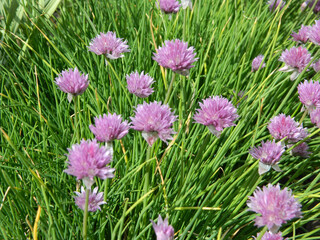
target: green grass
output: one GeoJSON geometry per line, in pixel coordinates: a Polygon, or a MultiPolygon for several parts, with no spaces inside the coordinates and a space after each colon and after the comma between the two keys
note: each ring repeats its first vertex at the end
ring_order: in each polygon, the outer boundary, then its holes
{"type": "MultiPolygon", "coordinates": [[[[255,227],[253,221],[255,214],[247,211],[246,201],[256,188],[271,183],[290,188],[302,205],[303,218],[290,221],[280,229],[288,239],[320,239],[319,221],[320,205],[319,134],[315,134],[308,143],[312,154],[308,159],[303,159],[286,154],[280,161],[281,173],[271,171],[259,178],[257,163],[248,152],[249,148],[271,137],[266,127],[271,117],[284,113],[300,120],[302,114],[296,86],[304,79],[320,80],[313,70],[303,73],[294,83],[289,80],[290,74],[276,71],[283,65],[278,60],[282,51],[295,45],[290,36],[292,31],[298,31],[302,24],[309,25],[319,18],[308,9],[301,13],[300,6],[303,1],[288,1],[283,10],[270,13],[265,1],[225,1],[193,0],[194,10],[180,10],[171,20],[158,9],[153,1],[140,0],[31,1],[6,1],[0,4],[1,25],[0,62],[1,93],[0,98],[1,145],[0,152],[0,239],[81,239],[83,211],[74,204],[73,194],[80,186],[74,177],[62,172],[67,166],[67,151],[76,141],[74,134],[74,105],[68,103],[66,94],[60,91],[54,83],[56,76],[63,70],[76,67],[82,72],[89,74],[90,86],[79,98],[80,114],[79,126],[81,138],[90,139],[94,137],[89,129],[94,117],[109,111],[122,115],[124,119],[130,120],[136,105],[144,101],[127,92],[125,76],[136,70],[148,72],[155,80],[153,86],[155,91],[146,101],[164,101],[172,73],[169,69],[162,72],[158,64],[152,59],[153,53],[165,40],[182,39],[195,48],[199,59],[187,78],[177,75],[169,105],[180,118],[174,125],[176,133],[173,141],[168,145],[158,140],[151,150],[151,158],[146,161],[147,145],[139,132],[133,130],[123,139],[114,143],[114,157],[112,165],[116,170],[116,177],[105,181],[97,179],[96,184],[100,190],[106,189],[107,204],[102,206],[102,211],[89,213],[88,232],[90,239],[155,239],[150,219],[156,220],[158,214],[169,217],[169,222],[174,226],[176,239],[248,239],[262,230],[255,227]],[[205,126],[194,123],[193,115],[201,100],[212,95],[220,95],[232,100],[233,104],[238,106],[239,119],[235,127],[225,129],[219,139],[213,136],[205,126]],[[106,67],[104,58],[89,52],[87,47],[96,34],[113,30],[120,37],[127,40],[131,50],[124,58],[111,61],[106,67]],[[258,54],[265,54],[266,67],[255,73],[251,73],[251,62],[258,54]],[[144,191],[144,177],[147,169],[150,177],[148,193],[144,191]],[[236,97],[240,91],[245,91],[245,98],[236,97]]],[[[320,57],[318,46],[309,43],[305,45],[315,59],[320,57]]],[[[317,130],[307,117],[302,121],[310,134],[317,130]]]]}

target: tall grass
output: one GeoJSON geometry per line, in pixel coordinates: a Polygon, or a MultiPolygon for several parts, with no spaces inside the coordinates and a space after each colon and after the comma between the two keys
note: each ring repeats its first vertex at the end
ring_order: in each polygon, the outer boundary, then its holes
{"type": "MultiPolygon", "coordinates": [[[[165,40],[182,39],[195,48],[199,59],[187,78],[177,75],[169,105],[180,118],[174,126],[177,133],[168,145],[158,140],[152,147],[150,159],[146,161],[147,145],[140,132],[131,130],[125,138],[114,143],[114,156],[112,165],[116,170],[116,177],[105,181],[95,180],[100,189],[106,189],[107,204],[102,206],[102,210],[89,214],[88,231],[90,239],[155,239],[150,219],[156,219],[159,214],[169,217],[169,223],[174,226],[176,239],[248,239],[261,230],[254,226],[255,214],[247,211],[246,201],[256,188],[271,183],[290,188],[302,205],[303,217],[289,222],[280,229],[288,239],[320,239],[319,220],[320,210],[319,135],[315,134],[308,143],[312,155],[304,159],[287,154],[280,160],[281,173],[271,171],[262,176],[258,175],[258,163],[248,153],[249,148],[271,138],[266,127],[271,117],[281,113],[294,116],[297,121],[302,117],[301,106],[297,93],[297,86],[304,78],[318,80],[319,74],[314,75],[314,71],[305,72],[294,82],[289,81],[289,74],[276,71],[282,65],[278,60],[283,50],[296,44],[290,38],[291,31],[298,31],[301,25],[311,25],[318,16],[308,9],[302,13],[299,9],[302,1],[288,1],[283,9],[270,13],[265,1],[223,1],[195,0],[193,9],[181,10],[170,19],[157,8],[154,1],[138,0],[116,0],[100,1],[96,0],[66,1],[13,1],[18,7],[11,6],[9,0],[3,3],[2,9],[0,53],[2,57],[0,67],[1,88],[0,101],[1,140],[0,209],[0,239],[81,239],[83,211],[74,204],[73,194],[80,186],[73,177],[63,172],[67,165],[67,149],[77,142],[74,133],[74,105],[68,103],[66,94],[57,89],[54,80],[62,70],[76,67],[82,72],[89,74],[90,86],[79,98],[79,124],[81,138],[90,139],[94,137],[88,127],[96,116],[109,112],[120,114],[129,121],[136,106],[144,101],[129,93],[126,88],[125,76],[134,71],[145,71],[155,79],[154,92],[146,101],[164,101],[173,72],[163,69],[152,59],[153,53],[165,40]],[[224,130],[220,138],[216,138],[202,125],[194,123],[193,115],[201,100],[212,95],[220,95],[232,100],[233,104],[238,106],[239,119],[236,126],[224,130]],[[113,30],[120,37],[128,40],[131,51],[123,58],[111,61],[106,67],[104,58],[89,52],[87,47],[96,34],[113,30]],[[258,54],[265,54],[266,67],[255,73],[251,73],[251,62],[258,54]],[[148,193],[144,191],[144,176],[148,168],[150,179],[148,193]],[[238,97],[239,91],[244,91],[244,97],[238,97]]],[[[306,44],[315,59],[320,57],[318,46],[306,44]]],[[[317,130],[306,116],[303,123],[310,133],[317,130]]]]}

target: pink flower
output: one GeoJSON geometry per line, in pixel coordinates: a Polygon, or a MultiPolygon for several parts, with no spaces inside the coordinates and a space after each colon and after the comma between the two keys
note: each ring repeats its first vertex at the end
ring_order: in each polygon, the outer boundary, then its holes
{"type": "Polygon", "coordinates": [[[280,10],[283,8],[286,2],[282,0],[269,0],[267,4],[269,5],[270,12],[271,11],[275,11],[279,5],[280,5],[280,10]],[[281,6],[280,4],[281,3],[281,6]]]}
{"type": "MultiPolygon", "coordinates": [[[[308,158],[311,153],[311,152],[308,151],[309,147],[308,147],[307,143],[303,142],[293,149],[292,148],[291,154],[294,156],[299,156],[304,158],[308,158]]],[[[289,148],[293,145],[288,145],[288,149],[289,148]]]]}
{"type": "Polygon", "coordinates": [[[279,69],[279,71],[288,72],[293,72],[290,78],[292,81],[296,79],[300,73],[304,70],[311,60],[311,55],[309,54],[307,49],[301,46],[297,48],[293,47],[282,52],[282,56],[278,59],[286,64],[285,65],[284,67],[279,69]]]}
{"type": "MultiPolygon", "coordinates": [[[[88,211],[93,212],[100,210],[100,205],[105,204],[107,203],[103,201],[103,192],[98,193],[98,187],[95,187],[92,193],[90,189],[89,195],[88,210],[88,211]]],[[[73,197],[75,198],[75,203],[80,209],[85,210],[85,206],[86,194],[84,187],[82,185],[81,189],[81,193],[77,192],[74,193],[78,196],[73,197]]]]}
{"type": "Polygon", "coordinates": [[[170,13],[177,13],[179,11],[180,5],[178,1],[174,0],[159,0],[160,8],[163,12],[167,14],[170,13]]]}
{"type": "Polygon", "coordinates": [[[189,75],[189,69],[193,67],[192,63],[198,60],[198,58],[195,58],[196,53],[194,53],[194,47],[188,47],[188,43],[182,41],[178,39],[170,41],[166,41],[157,51],[154,55],[153,60],[157,61],[159,65],[172,70],[177,73],[185,76],[189,75]]]}
{"type": "Polygon", "coordinates": [[[101,33],[90,42],[89,51],[93,52],[98,55],[104,55],[110,59],[115,59],[125,57],[122,53],[126,52],[130,52],[129,46],[127,45],[127,41],[122,41],[122,38],[116,38],[116,33],[110,31],[106,33],[101,33]]]}
{"type": "Polygon", "coordinates": [[[252,64],[252,69],[251,71],[253,72],[259,70],[259,68],[261,69],[265,67],[265,65],[267,64],[263,63],[262,62],[264,58],[264,56],[262,55],[258,55],[257,57],[253,59],[252,64]],[[260,66],[261,64],[261,68],[260,66]]]}
{"type": "Polygon", "coordinates": [[[108,113],[108,115],[104,114],[102,115],[104,116],[95,117],[95,127],[94,125],[90,125],[89,127],[92,132],[95,136],[98,141],[105,142],[110,142],[114,140],[114,139],[118,139],[118,140],[124,137],[128,132],[130,127],[127,121],[122,122],[122,118],[121,115],[119,115],[108,113]]]}
{"type": "Polygon", "coordinates": [[[318,108],[314,110],[310,113],[310,118],[311,122],[317,126],[319,129],[320,127],[320,108],[318,108]]]}
{"type": "MultiPolygon", "coordinates": [[[[275,233],[270,232],[266,232],[262,237],[261,240],[283,240],[282,235],[282,233],[281,232],[275,233]]],[[[260,233],[258,233],[257,237],[259,237],[260,233]]],[[[256,239],[256,237],[253,238],[256,239]]]]}
{"type": "Polygon", "coordinates": [[[255,225],[259,227],[267,226],[270,231],[274,234],[278,231],[282,224],[286,223],[287,221],[297,217],[301,217],[301,206],[296,199],[292,196],[292,192],[286,188],[280,190],[279,183],[275,186],[268,184],[268,187],[264,186],[262,190],[258,187],[255,191],[253,197],[249,197],[247,204],[249,208],[249,210],[257,213],[261,215],[255,218],[255,225]]]}
{"type": "Polygon", "coordinates": [[[167,217],[164,221],[161,216],[162,215],[159,215],[157,224],[154,223],[154,221],[150,220],[152,223],[155,233],[157,237],[157,240],[173,240],[174,238],[174,229],[170,224],[169,226],[167,217]]]}
{"type": "Polygon", "coordinates": [[[310,27],[311,26],[306,26],[302,25],[301,28],[298,33],[293,32],[291,35],[293,37],[293,41],[304,43],[306,43],[308,40],[308,35],[310,27]]]}
{"type": "Polygon", "coordinates": [[[313,13],[314,11],[314,13],[318,13],[320,10],[320,0],[317,0],[315,5],[314,6],[315,1],[316,0],[308,0],[304,2],[301,6],[301,11],[305,11],[303,10],[308,6],[310,8],[312,8],[314,5],[313,13]]]}
{"type": "Polygon", "coordinates": [[[163,141],[167,143],[167,140],[173,139],[171,135],[175,133],[172,127],[176,117],[171,110],[168,105],[163,105],[159,102],[153,101],[155,102],[148,103],[144,102],[143,104],[139,104],[136,108],[135,113],[135,117],[131,117],[132,123],[132,128],[138,131],[142,131],[142,135],[149,145],[152,146],[155,141],[159,138],[163,141]]]}
{"type": "Polygon", "coordinates": [[[113,172],[116,170],[105,165],[109,164],[112,160],[112,156],[109,152],[106,147],[100,147],[96,139],[92,140],[87,140],[89,141],[82,140],[80,144],[76,144],[72,145],[71,149],[68,149],[69,153],[67,156],[69,161],[68,162],[68,168],[64,172],[77,177],[77,180],[83,180],[87,188],[91,187],[94,181],[94,177],[96,176],[102,179],[110,178],[114,178],[113,172]]]}
{"type": "Polygon", "coordinates": [[[308,37],[309,35],[309,40],[315,44],[318,45],[320,45],[320,20],[316,20],[314,25],[311,26],[309,32],[308,37]]]}
{"type": "Polygon", "coordinates": [[[302,102],[309,112],[316,108],[320,106],[320,85],[318,81],[313,82],[311,79],[309,83],[306,79],[304,82],[299,84],[298,87],[298,92],[300,101],[302,102]]]}
{"type": "Polygon", "coordinates": [[[73,69],[69,69],[66,71],[62,71],[62,72],[56,79],[55,77],[55,82],[58,86],[60,90],[66,93],[68,93],[68,101],[71,102],[72,98],[75,96],[82,94],[87,88],[89,84],[88,77],[88,75],[81,74],[76,67],[73,71],[73,69]]]}
{"type": "Polygon", "coordinates": [[[153,88],[151,88],[151,84],[155,82],[154,81],[148,74],[144,74],[143,70],[140,76],[138,72],[132,73],[131,74],[126,76],[127,83],[127,87],[129,91],[129,92],[134,94],[138,97],[142,98],[146,98],[147,97],[153,93],[153,88]]]}
{"type": "Polygon", "coordinates": [[[286,137],[287,137],[286,141],[289,142],[297,142],[303,139],[308,136],[308,134],[307,130],[302,127],[300,127],[298,122],[294,121],[294,119],[289,116],[287,118],[285,114],[280,114],[280,115],[273,117],[268,125],[268,129],[271,135],[276,139],[280,140],[286,137]]]}
{"type": "Polygon", "coordinates": [[[260,160],[259,165],[259,174],[261,175],[269,171],[271,167],[275,170],[277,171],[281,171],[278,165],[278,163],[284,151],[285,151],[283,146],[282,146],[280,142],[276,143],[275,144],[275,140],[271,141],[263,142],[261,147],[252,147],[249,151],[253,158],[258,159],[260,160]]]}
{"type": "Polygon", "coordinates": [[[237,125],[233,122],[239,117],[237,114],[237,109],[225,98],[218,96],[214,96],[203,100],[203,103],[199,103],[201,109],[196,109],[197,113],[195,113],[194,118],[195,122],[202,124],[208,127],[211,133],[218,137],[219,137],[224,128],[237,125]]]}
{"type": "Polygon", "coordinates": [[[313,62],[312,67],[313,67],[314,71],[319,72],[320,70],[320,60],[319,60],[315,62],[313,62]]]}

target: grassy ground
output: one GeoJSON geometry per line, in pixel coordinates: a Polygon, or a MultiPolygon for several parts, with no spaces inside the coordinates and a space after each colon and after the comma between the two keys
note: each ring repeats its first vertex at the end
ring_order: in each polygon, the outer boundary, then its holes
{"type": "MultiPolygon", "coordinates": [[[[73,197],[79,186],[74,177],[62,172],[67,166],[67,149],[77,141],[74,135],[74,105],[68,103],[66,94],[60,91],[54,83],[55,78],[63,70],[76,67],[82,72],[89,74],[90,86],[78,99],[81,137],[89,140],[94,137],[88,127],[94,117],[107,112],[114,112],[129,120],[136,106],[144,101],[127,92],[125,76],[134,71],[145,71],[155,79],[154,92],[146,101],[164,101],[172,73],[170,70],[164,70],[152,59],[153,53],[165,40],[182,39],[195,48],[198,59],[187,78],[177,76],[169,104],[180,118],[173,126],[177,133],[168,145],[158,140],[151,149],[151,158],[146,160],[147,144],[138,132],[131,129],[127,136],[114,144],[114,157],[112,165],[116,170],[116,177],[105,181],[95,180],[98,187],[106,193],[107,204],[102,206],[102,210],[89,214],[88,233],[91,239],[151,239],[156,238],[149,219],[156,219],[159,214],[168,217],[178,239],[249,239],[260,231],[253,223],[256,214],[247,211],[246,201],[256,188],[271,183],[292,189],[294,195],[302,205],[303,217],[289,222],[280,229],[288,239],[320,239],[319,221],[320,209],[319,201],[320,191],[319,145],[320,139],[317,133],[307,142],[312,153],[307,160],[285,153],[280,162],[281,172],[271,171],[262,176],[258,175],[258,163],[248,152],[249,148],[271,137],[266,127],[271,117],[284,113],[300,121],[302,114],[296,86],[304,79],[318,80],[320,75],[311,70],[302,74],[293,82],[288,79],[290,74],[276,71],[284,65],[278,60],[283,50],[295,45],[290,36],[292,31],[298,31],[301,25],[311,25],[318,17],[310,9],[300,12],[301,1],[288,1],[281,11],[270,12],[265,1],[223,1],[195,0],[193,10],[180,10],[171,20],[158,9],[153,1],[137,0],[31,1],[20,1],[1,2],[0,76],[1,80],[0,111],[1,132],[0,165],[0,239],[81,239],[83,211],[75,205],[73,197]],[[239,119],[236,126],[224,130],[220,138],[213,136],[205,126],[194,123],[193,115],[201,100],[212,95],[222,95],[238,106],[239,119]],[[96,34],[113,30],[120,37],[128,40],[131,51],[124,58],[115,60],[106,66],[103,57],[89,52],[87,47],[96,34]],[[266,67],[255,73],[251,73],[251,61],[259,54],[265,55],[266,67]],[[150,185],[147,193],[143,190],[146,171],[150,173],[150,185]],[[241,98],[236,95],[242,90],[246,95],[241,98]]],[[[318,46],[309,43],[305,45],[316,60],[320,56],[318,46]]],[[[317,130],[307,116],[302,122],[310,134],[317,130]]]]}

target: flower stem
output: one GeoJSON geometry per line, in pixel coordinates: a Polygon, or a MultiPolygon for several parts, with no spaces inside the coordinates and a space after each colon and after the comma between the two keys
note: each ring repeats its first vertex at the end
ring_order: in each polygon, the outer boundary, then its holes
{"type": "Polygon", "coordinates": [[[176,74],[173,72],[172,74],[172,78],[170,83],[169,88],[166,95],[165,99],[164,104],[167,104],[169,101],[171,93],[173,88],[173,84],[175,77],[176,74]]]}
{"type": "Polygon", "coordinates": [[[74,124],[74,129],[76,136],[78,144],[80,141],[80,136],[78,126],[78,115],[77,110],[78,112],[77,108],[78,110],[78,96],[75,96],[73,100],[74,100],[74,113],[75,117],[74,124]]]}
{"type": "MultiPolygon", "coordinates": [[[[144,189],[143,191],[145,195],[148,191],[149,187],[149,174],[150,168],[148,163],[146,166],[145,172],[144,189]]],[[[148,146],[146,158],[146,162],[147,161],[149,160],[151,155],[151,151],[152,147],[148,146]]],[[[143,208],[144,210],[147,206],[147,198],[144,198],[143,203],[143,208]]],[[[146,216],[147,218],[146,213],[144,217],[144,222],[146,222],[146,216]]]]}
{"type": "Polygon", "coordinates": [[[306,109],[303,114],[303,115],[300,120],[299,123],[299,125],[301,125],[304,119],[308,112],[308,110],[306,109]]]}
{"type": "Polygon", "coordinates": [[[257,240],[261,240],[261,239],[266,232],[268,228],[269,227],[265,226],[262,231],[261,231],[259,235],[256,239],[257,240]]]}
{"type": "Polygon", "coordinates": [[[85,207],[83,219],[83,239],[86,240],[87,238],[87,227],[88,211],[89,195],[89,190],[90,189],[86,188],[86,194],[85,207]]]}

